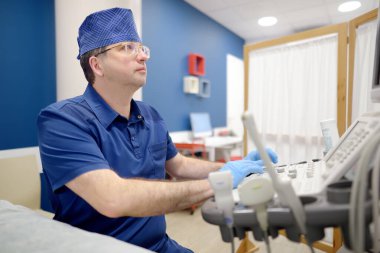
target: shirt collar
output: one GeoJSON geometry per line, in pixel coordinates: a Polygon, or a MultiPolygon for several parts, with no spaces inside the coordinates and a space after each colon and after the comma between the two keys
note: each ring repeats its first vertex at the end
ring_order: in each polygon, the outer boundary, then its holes
{"type": "MultiPolygon", "coordinates": [[[[92,86],[93,85],[88,84],[83,96],[86,101],[93,111],[98,119],[106,129],[118,116],[123,117],[106,103],[106,102],[97,92],[92,86]]],[[[144,121],[144,118],[140,111],[140,110],[136,102],[132,98],[131,105],[131,111],[130,118],[128,121],[129,124],[136,123],[140,121],[144,121]]]]}
{"type": "Polygon", "coordinates": [[[131,111],[129,120],[129,124],[136,123],[141,122],[139,121],[145,122],[144,117],[141,112],[140,109],[135,101],[132,98],[131,103],[131,111]]]}

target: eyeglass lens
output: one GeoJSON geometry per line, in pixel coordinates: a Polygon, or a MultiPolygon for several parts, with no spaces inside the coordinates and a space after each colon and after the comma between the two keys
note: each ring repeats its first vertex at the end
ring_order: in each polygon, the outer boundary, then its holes
{"type": "Polygon", "coordinates": [[[147,47],[143,45],[136,43],[127,43],[129,44],[125,44],[125,49],[128,55],[129,54],[136,54],[140,52],[141,51],[148,59],[150,56],[150,49],[147,47]]]}

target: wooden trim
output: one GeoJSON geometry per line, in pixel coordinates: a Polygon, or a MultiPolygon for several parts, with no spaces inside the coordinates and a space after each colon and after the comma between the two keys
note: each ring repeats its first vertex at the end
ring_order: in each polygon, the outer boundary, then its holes
{"type": "MultiPolygon", "coordinates": [[[[342,242],[342,237],[341,233],[340,228],[333,227],[333,244],[331,245],[330,243],[322,241],[313,242],[312,247],[318,249],[327,253],[336,253],[342,245],[343,241],[342,242]]],[[[279,230],[279,234],[285,236],[286,238],[286,232],[283,228],[282,230],[279,230]]],[[[300,241],[305,244],[307,244],[307,242],[304,237],[305,236],[301,236],[300,241]]]]}
{"type": "Polygon", "coordinates": [[[350,23],[352,23],[356,25],[356,28],[377,18],[377,15],[378,9],[374,9],[366,13],[351,20],[350,19],[350,23]]]}
{"type": "Polygon", "coordinates": [[[352,106],[353,92],[354,70],[355,57],[356,35],[356,29],[360,26],[373,20],[377,18],[377,9],[375,9],[358,17],[354,19],[349,22],[349,55],[348,78],[348,97],[347,112],[348,110],[347,117],[347,125],[350,126],[352,122],[352,106]]]}
{"type": "Polygon", "coordinates": [[[338,251],[343,244],[342,234],[341,229],[337,227],[333,229],[333,251],[334,253],[338,251]]]}
{"type": "Polygon", "coordinates": [[[338,59],[337,66],[338,75],[337,84],[337,125],[340,136],[342,136],[346,129],[347,128],[346,123],[346,95],[347,87],[346,89],[347,79],[347,42],[348,44],[347,35],[347,24],[345,23],[338,26],[338,50],[337,61],[338,59]]]}
{"type": "Polygon", "coordinates": [[[282,45],[288,43],[299,41],[321,36],[339,32],[342,27],[346,27],[346,23],[341,23],[343,24],[338,24],[319,28],[306,31],[290,35],[267,41],[260,42],[253,44],[247,45],[243,48],[249,53],[251,51],[264,48],[282,45]]]}

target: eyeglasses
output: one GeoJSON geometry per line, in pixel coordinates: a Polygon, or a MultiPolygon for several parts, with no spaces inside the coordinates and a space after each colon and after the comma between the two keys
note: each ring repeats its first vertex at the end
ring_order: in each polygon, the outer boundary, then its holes
{"type": "Polygon", "coordinates": [[[150,56],[150,49],[146,46],[136,42],[126,42],[119,44],[104,50],[96,54],[95,57],[108,51],[114,48],[118,47],[123,46],[125,51],[127,55],[132,55],[136,56],[139,53],[143,53],[149,60],[150,56]]]}

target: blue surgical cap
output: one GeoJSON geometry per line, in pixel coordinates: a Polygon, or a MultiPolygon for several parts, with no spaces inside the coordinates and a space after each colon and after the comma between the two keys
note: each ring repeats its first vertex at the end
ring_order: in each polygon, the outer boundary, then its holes
{"type": "Polygon", "coordinates": [[[137,32],[131,9],[113,8],[93,13],[86,17],[86,18],[80,27],[77,40],[79,48],[78,60],[84,54],[94,49],[117,43],[125,41],[142,42],[137,32]]]}

